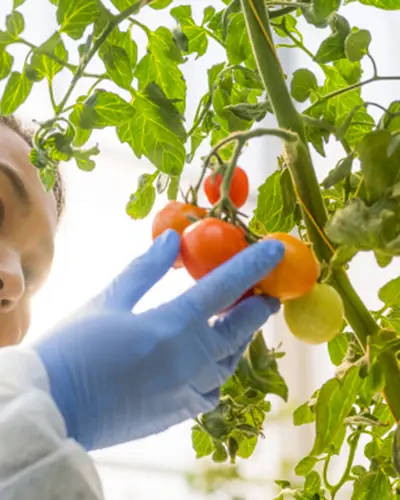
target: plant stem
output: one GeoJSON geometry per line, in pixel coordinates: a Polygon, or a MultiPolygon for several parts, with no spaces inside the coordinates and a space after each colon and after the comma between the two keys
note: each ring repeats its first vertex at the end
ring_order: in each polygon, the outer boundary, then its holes
{"type": "Polygon", "coordinates": [[[400,80],[400,76],[373,76],[363,81],[355,83],[346,87],[337,90],[327,94],[323,96],[312,104],[305,112],[308,112],[315,107],[319,105],[332,98],[337,97],[343,94],[351,91],[373,82],[386,81],[396,81],[400,80]]]}
{"type": "Polygon", "coordinates": [[[294,36],[290,32],[286,27],[286,24],[284,19],[280,24],[275,24],[273,25],[283,30],[286,35],[294,44],[294,45],[302,50],[313,60],[314,60],[314,54],[299,40],[294,36]]]}
{"type": "Polygon", "coordinates": [[[284,16],[293,12],[297,10],[298,7],[296,6],[288,6],[283,8],[269,11],[269,15],[270,19],[272,19],[284,16]]]}
{"type": "Polygon", "coordinates": [[[91,60],[116,26],[126,19],[132,14],[137,11],[138,7],[143,3],[139,0],[113,18],[96,40],[82,63],[80,64],[75,73],[71,83],[67,91],[59,105],[58,104],[56,115],[60,114],[68,101],[77,83],[82,76],[85,69],[91,60]]]}
{"type": "Polygon", "coordinates": [[[353,437],[349,443],[349,453],[345,470],[340,480],[336,485],[332,487],[331,492],[331,500],[334,500],[338,491],[339,491],[349,478],[350,473],[352,468],[358,443],[360,438],[361,433],[356,433],[353,437]]]}
{"type": "Polygon", "coordinates": [[[210,30],[206,28],[203,26],[202,28],[207,35],[214,40],[220,45],[224,48],[226,47],[224,42],[216,35],[210,30]]]}
{"type": "Polygon", "coordinates": [[[55,99],[53,85],[52,86],[52,81],[48,80],[48,85],[50,100],[54,111],[56,112],[57,108],[57,105],[55,99]]]}
{"type": "MultiPolygon", "coordinates": [[[[329,262],[332,255],[332,248],[324,235],[323,229],[327,220],[327,216],[325,207],[310,155],[302,121],[291,99],[282,70],[273,45],[267,10],[263,0],[241,0],[242,8],[260,75],[268,95],[276,117],[280,127],[295,132],[301,140],[286,144],[286,154],[290,170],[302,209],[310,241],[312,241],[315,253],[321,262],[329,262]]],[[[352,286],[343,268],[333,269],[331,283],[339,292],[344,303],[346,319],[352,328],[361,345],[365,348],[368,336],[378,332],[379,327],[366,307],[352,286]]],[[[396,421],[400,421],[400,376],[398,364],[393,361],[387,369],[392,374],[386,378],[385,396],[392,413],[396,421]]],[[[324,101],[347,91],[349,87],[323,97],[324,101]]],[[[399,80],[400,77],[379,77],[379,80],[399,80]]],[[[361,84],[354,84],[350,89],[359,88],[361,84]]],[[[376,81],[373,77],[370,81],[376,81]]]]}

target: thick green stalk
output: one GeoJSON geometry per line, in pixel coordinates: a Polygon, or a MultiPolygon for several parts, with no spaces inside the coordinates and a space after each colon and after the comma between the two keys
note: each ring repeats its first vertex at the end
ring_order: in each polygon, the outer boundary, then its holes
{"type": "MultiPolygon", "coordinates": [[[[284,75],[273,44],[267,9],[264,0],[241,0],[242,9],[246,20],[247,28],[260,74],[267,92],[277,120],[280,127],[290,130],[298,134],[301,142],[285,144],[285,148],[289,166],[300,203],[302,207],[309,237],[319,260],[328,263],[332,255],[332,248],[324,236],[321,228],[325,227],[327,216],[321,193],[312,162],[302,122],[292,100],[286,84],[284,75]]],[[[377,332],[379,327],[352,286],[344,270],[338,269],[333,272],[331,283],[341,294],[345,306],[346,318],[363,347],[366,347],[368,336],[377,332]]],[[[398,370],[388,379],[385,393],[389,405],[396,421],[400,421],[400,377],[396,376],[398,370]]]]}

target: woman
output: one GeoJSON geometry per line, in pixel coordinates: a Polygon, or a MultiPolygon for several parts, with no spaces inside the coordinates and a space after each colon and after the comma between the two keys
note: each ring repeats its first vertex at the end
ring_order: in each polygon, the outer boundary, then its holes
{"type": "MultiPolygon", "coordinates": [[[[95,298],[29,348],[20,346],[0,348],[0,499],[37,500],[103,499],[98,477],[86,451],[103,448],[147,436],[214,408],[218,404],[219,388],[233,372],[252,335],[279,307],[277,300],[254,297],[245,300],[211,324],[209,319],[233,303],[280,262],[284,251],[280,242],[270,241],[253,245],[200,281],[184,294],[168,303],[139,315],[131,314],[135,304],[172,266],[179,252],[179,235],[173,231],[168,231],[157,239],[148,252],[132,263],[95,298]]],[[[53,191],[48,193],[43,190],[37,171],[29,162],[30,138],[22,132],[15,120],[2,118],[0,122],[0,346],[19,344],[29,328],[29,302],[42,285],[50,272],[54,250],[54,238],[63,203],[61,182],[59,178],[53,191]]]]}

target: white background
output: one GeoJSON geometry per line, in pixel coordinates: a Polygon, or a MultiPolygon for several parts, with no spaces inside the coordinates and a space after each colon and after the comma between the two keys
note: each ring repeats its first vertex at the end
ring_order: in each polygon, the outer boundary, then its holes
{"type": "MultiPolygon", "coordinates": [[[[146,250],[151,243],[150,228],[154,213],[166,200],[159,198],[150,218],[135,222],[125,216],[125,204],[131,192],[135,191],[138,175],[154,171],[146,161],[136,159],[127,145],[120,145],[111,131],[107,130],[95,133],[93,139],[99,142],[102,153],[98,158],[96,170],[91,173],[80,172],[73,163],[62,166],[67,188],[67,210],[57,238],[57,252],[50,280],[34,302],[33,321],[27,342],[42,334],[61,317],[71,312],[107,283],[126,263],[146,250]]],[[[99,464],[107,500],[147,500],[161,498],[168,500],[203,498],[204,494],[192,494],[180,472],[201,466],[195,459],[190,442],[191,422],[187,422],[161,435],[94,454],[99,464]]],[[[288,354],[280,363],[290,389],[290,405],[301,403],[326,379],[333,375],[333,368],[328,360],[325,346],[311,348],[298,343],[286,330],[280,317],[270,321],[265,330],[268,343],[275,346],[281,341],[288,354]]],[[[291,427],[290,419],[266,426],[266,438],[250,461],[240,466],[246,475],[268,481],[282,476],[281,460],[297,460],[311,449],[312,429],[291,427]]],[[[352,3],[342,10],[353,26],[370,29],[373,35],[372,52],[376,57],[381,74],[400,74],[397,53],[400,41],[396,25],[400,19],[398,13],[387,13],[352,3]]],[[[245,212],[252,214],[258,186],[274,169],[281,145],[274,139],[258,139],[242,155],[241,164],[251,177],[252,193],[245,212]]],[[[389,279],[398,275],[398,263],[380,271],[369,254],[355,259],[350,274],[357,289],[369,307],[379,308],[376,290],[389,279]]],[[[208,54],[196,63],[192,61],[183,68],[189,87],[187,122],[191,123],[198,100],[207,90],[206,68],[223,60],[223,50],[212,41],[208,54]]],[[[56,29],[54,7],[46,0],[28,0],[22,8],[27,24],[24,37],[33,43],[40,43],[56,29]]],[[[169,300],[191,285],[191,281],[183,271],[170,273],[141,303],[138,310],[169,300]]],[[[43,120],[52,116],[46,85],[36,84],[30,97],[17,114],[27,123],[34,119],[43,120]]],[[[379,84],[364,89],[366,98],[387,105],[399,95],[400,82],[379,84]]],[[[343,154],[341,149],[332,144],[328,149],[327,159],[316,158],[317,173],[321,180],[343,154]]],[[[160,25],[174,26],[168,11],[145,10],[139,19],[154,28],[160,25]]],[[[305,55],[284,49],[281,53],[288,74],[294,69],[313,65],[305,55]]],[[[328,34],[324,31],[301,25],[307,32],[306,43],[312,51],[316,50],[321,39],[328,34]]],[[[274,490],[248,485],[246,492],[252,500],[271,500],[274,490]]],[[[69,83],[70,73],[62,72],[56,79],[56,96],[60,100],[69,83]]],[[[217,9],[220,2],[196,0],[192,2],[175,1],[173,5],[192,3],[198,21],[206,4],[213,4],[217,9]]],[[[197,158],[185,171],[184,180],[187,184],[198,175],[200,162],[197,158]]],[[[11,11],[11,0],[0,0],[0,23],[4,25],[5,16],[11,11]]],[[[15,46],[12,50],[20,69],[26,52],[15,46]]],[[[141,32],[134,30],[135,39],[143,50],[145,41],[141,32]]],[[[101,66],[96,60],[90,69],[95,72],[102,72],[101,66]]],[[[274,409],[282,407],[281,402],[273,398],[274,409]]],[[[77,90],[75,97],[84,92],[86,86],[77,90]]],[[[70,40],[66,39],[67,47],[74,47],[70,40]]],[[[226,498],[222,492],[213,498],[226,498]]],[[[340,476],[341,463],[335,472],[340,476]]],[[[341,498],[350,498],[345,492],[341,498]]]]}

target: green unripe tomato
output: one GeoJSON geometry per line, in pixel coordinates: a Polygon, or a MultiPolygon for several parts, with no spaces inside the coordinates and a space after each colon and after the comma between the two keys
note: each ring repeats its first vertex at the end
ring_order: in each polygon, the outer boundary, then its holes
{"type": "Polygon", "coordinates": [[[341,330],[344,314],[344,308],[342,300],[337,291],[329,285],[325,284],[316,284],[311,292],[301,297],[284,303],[284,316],[287,324],[291,332],[301,341],[311,344],[318,344],[332,340],[341,330]]]}

